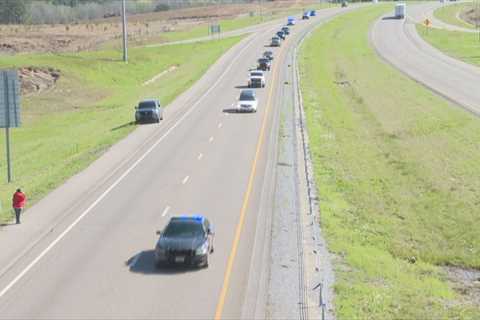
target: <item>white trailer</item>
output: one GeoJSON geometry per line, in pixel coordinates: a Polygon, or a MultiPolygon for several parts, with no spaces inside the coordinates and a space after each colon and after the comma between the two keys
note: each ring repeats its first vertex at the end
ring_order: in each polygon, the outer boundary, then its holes
{"type": "Polygon", "coordinates": [[[395,5],[395,18],[400,19],[404,19],[406,15],[406,4],[404,3],[399,3],[395,5]]]}

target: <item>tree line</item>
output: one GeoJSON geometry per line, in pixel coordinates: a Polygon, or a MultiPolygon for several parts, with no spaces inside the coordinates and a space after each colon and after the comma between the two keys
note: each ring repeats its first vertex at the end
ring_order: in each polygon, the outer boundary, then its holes
{"type": "MultiPolygon", "coordinates": [[[[72,23],[80,21],[91,20],[108,17],[119,16],[121,9],[121,0],[0,0],[0,24],[43,24],[72,23]]],[[[261,0],[144,0],[142,1],[126,0],[126,9],[128,13],[133,14],[160,11],[179,8],[210,5],[211,4],[223,4],[259,2],[261,0]]]]}

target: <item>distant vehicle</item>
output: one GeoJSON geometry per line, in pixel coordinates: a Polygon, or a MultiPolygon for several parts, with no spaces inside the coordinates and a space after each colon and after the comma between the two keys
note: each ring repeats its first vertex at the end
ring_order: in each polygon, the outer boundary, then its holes
{"type": "Polygon", "coordinates": [[[395,6],[395,18],[400,19],[404,19],[406,15],[406,4],[404,3],[397,3],[395,6]]]}
{"type": "Polygon", "coordinates": [[[261,88],[265,87],[265,79],[264,72],[260,70],[252,70],[249,75],[248,86],[250,88],[260,87],[261,88]]]}
{"type": "Polygon", "coordinates": [[[271,60],[270,60],[267,58],[260,58],[259,60],[258,58],[258,63],[257,70],[268,71],[271,69],[271,60]]]}
{"type": "Polygon", "coordinates": [[[213,253],[214,249],[213,245],[214,235],[213,227],[207,218],[200,216],[182,216],[180,217],[172,217],[163,232],[157,231],[157,235],[160,235],[156,245],[154,254],[155,266],[160,267],[166,265],[187,265],[203,267],[208,267],[208,260],[209,254],[213,253]]]}
{"type": "Polygon", "coordinates": [[[263,57],[269,60],[273,60],[274,59],[273,52],[271,51],[266,51],[263,53],[263,57]]]}
{"type": "Polygon", "coordinates": [[[309,15],[312,16],[316,16],[316,10],[310,10],[309,15]]]}
{"type": "Polygon", "coordinates": [[[154,122],[159,123],[163,118],[163,111],[158,100],[154,99],[148,99],[141,101],[136,108],[135,115],[135,119],[137,123],[146,122],[154,122]]]}
{"type": "Polygon", "coordinates": [[[289,27],[285,26],[284,27],[283,26],[281,30],[285,35],[289,35],[290,34],[289,27]]]}
{"type": "Polygon", "coordinates": [[[278,31],[276,34],[280,39],[285,40],[285,35],[283,31],[278,31]]]}
{"type": "Polygon", "coordinates": [[[257,110],[258,101],[256,95],[255,91],[250,89],[246,89],[241,91],[240,96],[238,101],[237,110],[239,112],[256,112],[257,110]]]}
{"type": "Polygon", "coordinates": [[[292,26],[296,24],[296,22],[295,18],[290,16],[289,18],[288,16],[287,25],[292,26]]]}
{"type": "Polygon", "coordinates": [[[272,37],[271,42],[271,46],[274,47],[279,47],[281,45],[280,38],[275,36],[276,37],[272,37]]]}
{"type": "Polygon", "coordinates": [[[309,19],[309,12],[307,11],[303,13],[302,20],[306,20],[309,19]]]}
{"type": "Polygon", "coordinates": [[[348,3],[347,1],[342,1],[341,6],[342,7],[347,7],[348,3]]]}

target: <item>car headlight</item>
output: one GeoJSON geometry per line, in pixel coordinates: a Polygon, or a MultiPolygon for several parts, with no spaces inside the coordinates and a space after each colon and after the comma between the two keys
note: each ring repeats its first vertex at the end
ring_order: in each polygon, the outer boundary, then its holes
{"type": "Polygon", "coordinates": [[[208,253],[208,241],[207,241],[204,243],[199,247],[195,250],[195,254],[198,255],[204,255],[208,253]]]}

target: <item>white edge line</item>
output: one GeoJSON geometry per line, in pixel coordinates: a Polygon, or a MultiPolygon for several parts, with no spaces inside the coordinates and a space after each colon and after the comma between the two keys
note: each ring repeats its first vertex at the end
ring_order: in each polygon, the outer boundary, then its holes
{"type": "MultiPolygon", "coordinates": [[[[102,200],[148,155],[152,152],[157,145],[161,142],[189,115],[194,111],[196,107],[223,79],[227,73],[232,67],[237,60],[232,58],[230,63],[223,73],[209,89],[194,103],[188,111],[184,113],[182,117],[169,129],[138,159],[109,187],[71,224],[53,241],[30,263],[0,292],[0,298],[2,297],[40,261],[58,242],[64,238],[66,234],[72,230],[98,203],[102,200]]],[[[238,57],[248,48],[253,44],[253,39],[235,56],[238,57]]]]}
{"type": "Polygon", "coordinates": [[[185,177],[182,181],[182,184],[186,184],[188,181],[190,177],[188,175],[186,176],[185,177]]]}

